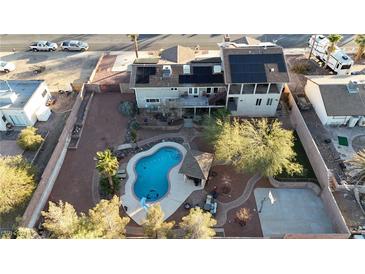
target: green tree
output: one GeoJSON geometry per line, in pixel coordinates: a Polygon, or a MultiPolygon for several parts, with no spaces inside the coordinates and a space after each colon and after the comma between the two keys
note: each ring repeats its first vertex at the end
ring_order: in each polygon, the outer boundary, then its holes
{"type": "Polygon", "coordinates": [[[40,237],[39,235],[34,229],[25,227],[19,227],[16,232],[15,235],[16,235],[16,239],[40,239],[40,237]]]}
{"type": "Polygon", "coordinates": [[[125,238],[126,226],[129,222],[129,217],[121,217],[119,213],[119,206],[120,204],[118,196],[114,196],[111,200],[102,200],[93,208],[89,210],[88,215],[81,213],[79,216],[74,208],[71,204],[60,201],[58,205],[54,203],[50,202],[48,212],[42,212],[44,219],[43,227],[49,231],[54,238],[83,239],[94,239],[98,238],[113,239],[125,238]]]}
{"type": "Polygon", "coordinates": [[[331,34],[327,37],[330,43],[327,47],[326,52],[327,50],[327,56],[326,60],[325,67],[328,66],[329,61],[330,57],[331,54],[335,51],[337,43],[343,38],[341,35],[337,34],[331,34]]]}
{"type": "Polygon", "coordinates": [[[357,51],[355,58],[355,61],[359,61],[364,54],[365,52],[365,34],[360,34],[356,36],[355,41],[355,42],[357,45],[358,46],[357,51]]]}
{"type": "Polygon", "coordinates": [[[296,155],[293,149],[294,143],[294,136],[292,131],[286,130],[281,127],[281,123],[277,120],[270,122],[266,119],[250,120],[244,120],[241,122],[236,119],[231,123],[225,122],[221,124],[222,129],[215,144],[216,159],[227,161],[233,164],[237,169],[251,173],[258,172],[264,176],[274,176],[281,173],[284,169],[289,174],[298,173],[302,173],[302,166],[294,162],[296,155]]]}
{"type": "Polygon", "coordinates": [[[138,51],[138,39],[139,35],[137,34],[129,34],[127,35],[134,44],[134,47],[136,58],[139,58],[138,51]]]}
{"type": "Polygon", "coordinates": [[[120,202],[119,197],[115,196],[110,200],[101,200],[93,209],[89,210],[88,218],[91,225],[90,226],[98,238],[115,239],[125,238],[126,226],[130,220],[128,217],[121,217],[119,211],[120,202]]]}
{"type": "Polygon", "coordinates": [[[350,160],[346,162],[350,165],[348,169],[350,174],[351,173],[355,175],[352,176],[352,180],[354,184],[365,184],[365,149],[358,151],[350,160]]]}
{"type": "Polygon", "coordinates": [[[108,149],[102,152],[100,151],[96,153],[97,158],[97,162],[96,167],[100,173],[104,176],[108,178],[109,184],[112,191],[114,191],[114,186],[112,177],[115,176],[117,171],[119,167],[119,163],[116,157],[112,155],[111,151],[108,149]]]}
{"type": "Polygon", "coordinates": [[[72,205],[66,202],[59,201],[58,205],[52,202],[49,202],[49,207],[47,212],[42,211],[42,215],[44,218],[43,227],[52,233],[52,237],[59,238],[72,238],[78,232],[80,223],[80,217],[78,216],[76,211],[72,205]]]}
{"type": "Polygon", "coordinates": [[[20,156],[2,156],[0,159],[0,214],[9,212],[14,208],[24,203],[31,195],[36,185],[34,177],[34,168],[28,163],[20,156]]]}
{"type": "Polygon", "coordinates": [[[185,238],[196,239],[207,239],[211,238],[215,235],[215,231],[212,227],[216,225],[216,221],[209,212],[205,212],[200,208],[192,208],[187,216],[184,216],[179,224],[182,229],[185,230],[185,238]]]}
{"type": "Polygon", "coordinates": [[[203,138],[209,143],[214,145],[219,135],[219,134],[222,130],[222,126],[223,122],[228,122],[230,113],[227,109],[223,108],[225,109],[220,109],[215,112],[210,116],[212,117],[206,116],[204,117],[203,126],[203,138]]]}
{"type": "Polygon", "coordinates": [[[38,149],[41,144],[44,140],[44,138],[39,134],[37,134],[37,129],[34,127],[29,126],[23,129],[22,129],[17,140],[17,144],[22,148],[25,150],[29,150],[34,151],[38,149]]]}
{"type": "Polygon", "coordinates": [[[170,222],[164,222],[164,214],[159,203],[156,203],[148,208],[147,215],[146,213],[146,218],[142,224],[145,236],[146,236],[150,238],[170,238],[171,236],[171,230],[173,227],[175,223],[174,221],[170,222]]]}

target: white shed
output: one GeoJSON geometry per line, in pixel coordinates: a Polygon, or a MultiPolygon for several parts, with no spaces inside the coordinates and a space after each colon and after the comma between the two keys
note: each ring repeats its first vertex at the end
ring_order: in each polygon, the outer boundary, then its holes
{"type": "Polygon", "coordinates": [[[15,126],[31,126],[35,124],[37,120],[46,121],[49,117],[50,111],[46,104],[51,95],[46,84],[43,80],[8,80],[6,81],[0,81],[0,131],[6,130],[6,125],[9,124],[15,126]]]}

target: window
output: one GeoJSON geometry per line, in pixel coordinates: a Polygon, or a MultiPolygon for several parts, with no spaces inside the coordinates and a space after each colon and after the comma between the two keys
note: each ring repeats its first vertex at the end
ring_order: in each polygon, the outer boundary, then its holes
{"type": "Polygon", "coordinates": [[[47,90],[44,90],[42,93],[42,97],[45,97],[47,93],[47,90]]]}
{"type": "Polygon", "coordinates": [[[217,93],[218,92],[218,88],[216,86],[213,90],[214,93],[217,93]]]}
{"type": "Polygon", "coordinates": [[[340,68],[343,69],[347,69],[351,68],[351,66],[349,63],[348,65],[344,65],[340,68]]]}
{"type": "Polygon", "coordinates": [[[207,88],[206,91],[207,94],[210,94],[211,92],[211,88],[207,88]]]}
{"type": "Polygon", "coordinates": [[[268,89],[268,84],[257,84],[256,91],[255,93],[258,94],[266,94],[268,89]]]}
{"type": "Polygon", "coordinates": [[[262,101],[262,99],[257,99],[256,102],[256,106],[260,106],[262,101]]]}
{"type": "Polygon", "coordinates": [[[146,102],[149,103],[159,103],[160,101],[160,99],[146,99],[146,102]]]}
{"type": "Polygon", "coordinates": [[[3,122],[7,122],[7,121],[4,115],[2,117],[3,122]]]}
{"type": "Polygon", "coordinates": [[[271,106],[273,101],[273,98],[268,98],[267,100],[267,104],[265,105],[271,106]]]}
{"type": "Polygon", "coordinates": [[[245,84],[243,85],[242,94],[253,94],[255,89],[255,84],[245,84]]]}

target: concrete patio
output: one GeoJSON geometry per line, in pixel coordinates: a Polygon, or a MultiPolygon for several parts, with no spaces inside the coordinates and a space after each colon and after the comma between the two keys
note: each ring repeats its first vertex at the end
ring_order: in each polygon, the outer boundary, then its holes
{"type": "Polygon", "coordinates": [[[329,218],[326,214],[324,207],[320,198],[312,190],[306,189],[285,189],[263,188],[255,188],[254,193],[255,197],[264,238],[265,237],[283,236],[285,234],[321,234],[336,233],[329,218]],[[268,197],[270,190],[274,199],[274,204],[268,197]]]}

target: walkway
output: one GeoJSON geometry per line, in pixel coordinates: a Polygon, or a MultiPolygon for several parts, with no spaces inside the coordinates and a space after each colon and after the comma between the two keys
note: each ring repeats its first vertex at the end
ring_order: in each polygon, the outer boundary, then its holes
{"type": "Polygon", "coordinates": [[[262,177],[261,175],[257,174],[253,175],[248,181],[244,191],[243,191],[242,195],[233,201],[227,203],[223,203],[218,201],[218,205],[219,211],[216,218],[217,222],[216,228],[217,227],[221,227],[226,223],[227,219],[227,214],[230,210],[238,207],[247,201],[251,195],[256,184],[262,177]]]}

